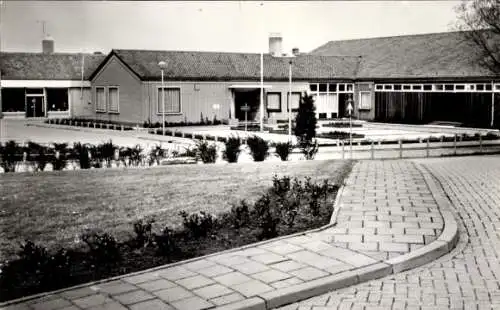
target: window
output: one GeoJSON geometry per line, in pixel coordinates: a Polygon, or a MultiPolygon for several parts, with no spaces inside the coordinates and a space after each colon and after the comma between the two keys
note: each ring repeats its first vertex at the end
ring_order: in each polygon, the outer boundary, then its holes
{"type": "Polygon", "coordinates": [[[345,91],[345,84],[339,84],[338,86],[338,90],[342,92],[345,91]]]}
{"type": "Polygon", "coordinates": [[[48,112],[49,111],[68,111],[69,107],[68,102],[68,89],[66,88],[46,88],[48,112]]]}
{"type": "Polygon", "coordinates": [[[411,90],[411,85],[403,85],[403,90],[411,90]]]}
{"type": "Polygon", "coordinates": [[[108,112],[112,112],[117,113],[119,112],[119,91],[118,87],[109,87],[108,90],[108,112]]]}
{"type": "Polygon", "coordinates": [[[310,84],[310,90],[316,92],[314,91],[318,91],[317,90],[318,85],[316,84],[310,84]]]}
{"type": "Polygon", "coordinates": [[[281,93],[274,93],[270,92],[268,93],[267,94],[267,110],[270,111],[274,111],[278,112],[281,111],[281,93]]]}
{"type": "Polygon", "coordinates": [[[465,85],[460,84],[456,84],[455,86],[455,90],[465,90],[465,85]]]}
{"type": "Polygon", "coordinates": [[[335,92],[337,88],[337,85],[335,84],[329,84],[329,92],[335,92]]]}
{"type": "Polygon", "coordinates": [[[322,92],[326,92],[327,90],[327,84],[319,84],[319,91],[322,92]]]}
{"type": "Polygon", "coordinates": [[[423,89],[426,91],[432,91],[432,86],[431,84],[427,84],[423,86],[423,89]]]}
{"type": "Polygon", "coordinates": [[[394,86],[394,90],[396,90],[400,91],[402,89],[402,85],[400,84],[395,84],[394,86]]]}
{"type": "Polygon", "coordinates": [[[371,92],[366,92],[362,91],[361,93],[360,91],[360,98],[359,109],[371,109],[371,92]]]}
{"type": "Polygon", "coordinates": [[[106,112],[106,100],[105,87],[96,87],[96,111],[101,112],[106,112]]]}
{"type": "Polygon", "coordinates": [[[485,90],[490,91],[492,90],[492,85],[490,84],[486,84],[485,86],[485,90]]]}
{"type": "Polygon", "coordinates": [[[158,114],[167,113],[181,113],[180,94],[180,88],[164,88],[162,93],[162,88],[158,88],[158,114]],[[163,111],[163,94],[164,92],[165,107],[165,111],[163,111]]]}
{"type": "MultiPolygon", "coordinates": [[[[298,110],[300,101],[301,95],[300,93],[292,93],[291,100],[289,100],[289,101],[291,105],[291,109],[292,111],[296,111],[298,110]]],[[[289,97],[289,93],[287,93],[287,98],[289,97]]],[[[287,112],[288,110],[288,105],[287,107],[287,112]]]]}
{"type": "Polygon", "coordinates": [[[347,84],[347,90],[348,92],[352,92],[353,90],[353,84],[347,84]]]}
{"type": "Polygon", "coordinates": [[[1,88],[2,104],[2,108],[3,112],[25,112],[25,88],[1,88]]]}
{"type": "Polygon", "coordinates": [[[435,86],[435,90],[438,91],[442,91],[444,87],[443,86],[442,84],[436,84],[438,85],[433,85],[435,86]]]}
{"type": "Polygon", "coordinates": [[[26,94],[39,95],[43,95],[44,93],[43,88],[27,88],[26,90],[26,94]]]}
{"type": "Polygon", "coordinates": [[[500,90],[500,84],[495,84],[495,90],[498,91],[500,90]]]}
{"type": "Polygon", "coordinates": [[[421,90],[422,89],[422,85],[412,85],[412,89],[415,90],[421,90]]]}
{"type": "Polygon", "coordinates": [[[384,90],[392,90],[392,85],[384,85],[384,90]]]}
{"type": "Polygon", "coordinates": [[[454,85],[447,84],[444,86],[446,91],[453,91],[454,89],[454,85]]]}

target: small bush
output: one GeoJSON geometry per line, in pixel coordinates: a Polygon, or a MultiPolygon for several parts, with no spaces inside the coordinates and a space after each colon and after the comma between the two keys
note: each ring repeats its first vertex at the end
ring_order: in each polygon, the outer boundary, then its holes
{"type": "Polygon", "coordinates": [[[209,233],[215,229],[217,225],[217,221],[215,217],[201,210],[199,213],[193,213],[189,214],[182,210],[179,214],[183,219],[183,226],[192,237],[197,238],[202,237],[206,237],[209,233]]]}
{"type": "Polygon", "coordinates": [[[223,159],[228,161],[230,163],[234,163],[238,161],[238,157],[241,151],[240,149],[241,145],[241,141],[239,137],[230,136],[226,141],[225,144],[225,149],[223,152],[223,159]]]}
{"type": "Polygon", "coordinates": [[[26,242],[20,245],[21,249],[18,253],[23,263],[25,270],[30,273],[41,273],[50,259],[49,255],[46,248],[38,245],[27,239],[26,242]]]}
{"type": "Polygon", "coordinates": [[[51,161],[53,168],[53,170],[62,170],[66,167],[67,163],[67,159],[68,145],[67,143],[53,143],[54,146],[54,150],[56,153],[59,152],[59,156],[55,155],[51,157],[51,161]]]}
{"type": "Polygon", "coordinates": [[[250,222],[250,211],[249,206],[246,202],[245,200],[241,200],[239,205],[233,205],[228,215],[229,220],[232,227],[236,229],[247,226],[250,222]]]}
{"type": "Polygon", "coordinates": [[[14,172],[17,162],[22,160],[22,148],[13,140],[7,141],[3,147],[0,143],[0,149],[1,165],[5,172],[14,172]]]}
{"type": "Polygon", "coordinates": [[[161,145],[155,145],[155,147],[150,150],[149,155],[149,165],[151,166],[155,163],[158,165],[160,165],[160,161],[166,157],[166,150],[161,147],[161,145]]]}
{"type": "Polygon", "coordinates": [[[260,137],[254,135],[254,136],[248,138],[247,140],[247,144],[250,150],[253,160],[257,162],[263,161],[266,159],[269,154],[269,143],[260,137]]]}
{"type": "Polygon", "coordinates": [[[49,160],[48,152],[48,148],[37,143],[32,142],[28,142],[28,160],[30,160],[33,164],[35,172],[36,171],[44,171],[49,160]]]}
{"type": "Polygon", "coordinates": [[[287,161],[290,153],[293,149],[294,147],[292,143],[290,142],[280,142],[275,145],[275,151],[282,161],[287,161]]]}
{"type": "Polygon", "coordinates": [[[87,244],[89,249],[89,253],[91,258],[94,263],[94,267],[103,264],[115,263],[117,261],[121,258],[118,242],[116,240],[113,236],[107,233],[88,232],[82,235],[82,241],[87,244]]]}
{"type": "Polygon", "coordinates": [[[158,254],[169,257],[173,252],[178,250],[177,246],[176,245],[174,232],[175,231],[171,230],[167,225],[163,230],[161,234],[157,235],[155,233],[154,237],[157,248],[158,254]]]}
{"type": "Polygon", "coordinates": [[[255,202],[254,207],[252,213],[252,218],[255,223],[261,230],[257,237],[262,240],[273,238],[277,236],[278,232],[277,227],[280,222],[280,213],[278,209],[272,200],[270,194],[265,194],[255,202]]]}
{"type": "Polygon", "coordinates": [[[110,141],[98,145],[97,148],[99,152],[101,159],[105,161],[106,165],[109,169],[111,167],[111,163],[115,156],[115,152],[118,148],[117,146],[113,144],[111,140],[108,140],[110,141]]]}
{"type": "Polygon", "coordinates": [[[216,145],[212,144],[208,144],[208,142],[204,141],[198,141],[196,145],[197,155],[202,161],[204,163],[215,163],[217,158],[217,152],[216,145]]]}
{"type": "Polygon", "coordinates": [[[133,225],[135,236],[134,240],[136,247],[147,247],[152,245],[154,241],[154,236],[152,230],[152,226],[155,221],[154,217],[146,220],[140,219],[134,222],[133,225]]]}
{"type": "Polygon", "coordinates": [[[315,139],[312,141],[303,141],[299,143],[299,147],[306,160],[310,160],[314,159],[319,149],[318,141],[315,139]]]}
{"type": "Polygon", "coordinates": [[[84,144],[82,144],[78,142],[73,144],[73,149],[78,160],[79,161],[80,169],[89,169],[91,165],[89,155],[89,151],[90,153],[88,146],[84,144]]]}

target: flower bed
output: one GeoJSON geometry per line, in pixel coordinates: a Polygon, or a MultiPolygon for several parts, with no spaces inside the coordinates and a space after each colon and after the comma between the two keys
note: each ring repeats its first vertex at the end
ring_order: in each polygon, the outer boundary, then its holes
{"type": "Polygon", "coordinates": [[[49,119],[44,122],[48,124],[64,125],[80,127],[89,128],[107,129],[125,131],[129,131],[134,129],[133,127],[122,122],[118,122],[105,120],[81,119],[77,118],[71,118],[69,119],[66,118],[62,119],[49,119]]]}

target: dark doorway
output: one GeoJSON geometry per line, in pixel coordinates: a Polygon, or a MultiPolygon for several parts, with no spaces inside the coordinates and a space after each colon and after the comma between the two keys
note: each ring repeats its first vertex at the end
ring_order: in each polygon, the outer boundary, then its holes
{"type": "Polygon", "coordinates": [[[44,101],[42,96],[26,96],[27,107],[26,112],[26,117],[45,117],[44,101]]]}
{"type": "Polygon", "coordinates": [[[260,90],[256,89],[248,90],[239,89],[235,91],[235,117],[240,121],[245,121],[245,111],[241,108],[246,105],[250,106],[249,107],[249,111],[247,111],[247,121],[254,121],[257,115],[259,108],[260,94],[260,90]]]}

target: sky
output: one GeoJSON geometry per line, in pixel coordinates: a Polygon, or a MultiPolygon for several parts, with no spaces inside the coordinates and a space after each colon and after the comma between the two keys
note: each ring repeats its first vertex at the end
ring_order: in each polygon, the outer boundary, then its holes
{"type": "Polygon", "coordinates": [[[306,53],[331,40],[337,40],[451,31],[456,21],[455,8],[461,1],[249,1],[55,1],[32,1],[0,0],[0,51],[41,52],[41,41],[44,36],[42,24],[44,20],[46,32],[55,40],[55,52],[92,52],[99,51],[106,53],[113,49],[185,50],[194,51],[219,51],[256,53],[268,51],[269,33],[280,33],[283,38],[283,52],[288,53],[295,47],[306,53]]]}

